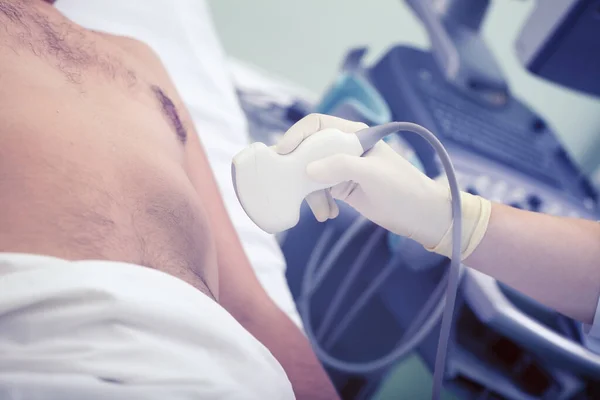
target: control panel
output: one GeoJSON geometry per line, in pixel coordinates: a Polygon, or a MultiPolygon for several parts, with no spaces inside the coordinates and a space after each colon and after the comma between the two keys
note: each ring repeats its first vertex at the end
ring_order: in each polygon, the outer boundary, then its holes
{"type": "Polygon", "coordinates": [[[471,154],[451,150],[451,155],[457,174],[457,179],[462,190],[474,194],[483,196],[492,201],[505,204],[516,208],[558,216],[591,219],[598,218],[595,200],[591,198],[573,196],[563,190],[532,180],[530,176],[523,175],[471,154]]]}

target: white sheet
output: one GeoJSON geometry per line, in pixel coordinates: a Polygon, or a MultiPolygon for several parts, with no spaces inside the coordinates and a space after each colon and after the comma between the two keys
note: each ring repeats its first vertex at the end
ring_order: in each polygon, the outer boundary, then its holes
{"type": "Polygon", "coordinates": [[[69,18],[85,27],[105,32],[133,37],[150,45],[160,56],[191,115],[220,188],[223,200],[240,238],[245,251],[262,285],[282,310],[300,327],[301,323],[285,278],[285,262],[275,238],[261,231],[248,218],[238,203],[231,183],[230,164],[234,155],[249,142],[245,118],[237,100],[223,52],[210,19],[208,8],[203,0],[143,0],[58,0],[55,5],[69,18]]]}
{"type": "Polygon", "coordinates": [[[157,392],[163,394],[163,399],[293,399],[294,395],[284,370],[268,350],[217,303],[184,281],[159,271],[131,264],[105,261],[68,261],[52,257],[0,252],[0,399],[65,399],[65,393],[71,398],[138,399],[158,398],[157,392]]]}

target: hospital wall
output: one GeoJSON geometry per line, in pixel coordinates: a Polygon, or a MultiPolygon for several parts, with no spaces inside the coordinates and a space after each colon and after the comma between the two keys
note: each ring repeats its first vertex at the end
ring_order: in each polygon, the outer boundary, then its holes
{"type": "MultiPolygon", "coordinates": [[[[343,56],[348,48],[359,45],[368,45],[371,50],[368,60],[373,63],[392,45],[400,43],[425,48],[430,46],[425,31],[406,5],[400,0],[222,0],[209,0],[217,30],[225,48],[230,56],[256,65],[269,72],[303,86],[317,94],[321,93],[333,79],[343,56]]],[[[557,131],[565,146],[588,174],[600,164],[600,100],[572,92],[535,77],[522,68],[515,55],[514,43],[520,28],[534,4],[534,0],[494,0],[483,29],[483,33],[509,80],[512,92],[539,112],[557,131]]]]}

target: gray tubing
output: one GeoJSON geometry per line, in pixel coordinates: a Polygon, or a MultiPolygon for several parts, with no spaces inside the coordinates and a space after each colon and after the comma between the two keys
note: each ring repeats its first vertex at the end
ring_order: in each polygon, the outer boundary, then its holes
{"type": "Polygon", "coordinates": [[[329,348],[333,345],[358,314],[366,305],[371,298],[376,294],[378,289],[383,285],[401,262],[401,257],[396,253],[388,262],[385,266],[379,273],[370,283],[367,287],[356,300],[353,307],[338,324],[335,329],[325,342],[323,347],[329,348]]]}
{"type": "Polygon", "coordinates": [[[443,308],[445,301],[445,288],[447,284],[448,274],[447,271],[445,274],[436,286],[434,290],[420,310],[404,333],[403,338],[413,335],[418,326],[424,323],[427,318],[430,317],[436,319],[436,320],[440,318],[443,312],[443,308]]]}
{"type": "MultiPolygon", "coordinates": [[[[310,301],[299,301],[298,308],[303,320],[306,334],[311,343],[316,354],[322,362],[336,369],[350,373],[360,373],[365,374],[385,368],[400,359],[411,351],[422,342],[439,321],[439,313],[437,318],[428,318],[410,338],[405,335],[406,339],[401,341],[400,345],[387,355],[375,360],[367,362],[350,362],[338,359],[330,355],[321,345],[317,340],[314,333],[311,320],[310,301]]],[[[311,261],[320,259],[320,253],[310,257],[311,261]]],[[[317,267],[311,265],[307,265],[307,270],[313,270],[317,267]]],[[[322,252],[325,246],[319,246],[318,253],[322,252]]],[[[314,282],[318,285],[321,282],[314,282]]],[[[309,300],[309,297],[302,297],[309,300]]]]}
{"type": "Polygon", "coordinates": [[[452,201],[451,203],[453,223],[452,228],[452,236],[453,240],[452,253],[448,284],[446,292],[446,301],[436,356],[433,382],[432,399],[436,400],[440,398],[445,370],[448,344],[461,271],[461,262],[462,214],[460,192],[454,168],[447,152],[441,143],[433,133],[421,126],[413,123],[403,122],[394,122],[365,129],[356,133],[365,151],[372,147],[377,141],[390,134],[401,131],[409,131],[417,134],[427,140],[434,149],[441,161],[449,183],[452,201]]]}
{"type": "MultiPolygon", "coordinates": [[[[413,336],[404,340],[389,354],[379,359],[365,363],[354,363],[340,360],[330,355],[321,345],[313,331],[310,307],[310,297],[314,291],[321,283],[326,273],[334,266],[335,262],[360,231],[371,223],[360,216],[342,235],[334,245],[322,264],[320,278],[312,279],[306,276],[314,274],[317,269],[317,265],[330,239],[333,229],[329,227],[323,232],[309,259],[305,270],[305,277],[303,281],[308,283],[303,288],[301,297],[304,301],[299,301],[298,305],[299,311],[302,316],[306,333],[314,348],[315,352],[321,361],[334,368],[351,373],[368,373],[385,368],[403,358],[422,342],[438,322],[441,312],[431,317],[420,326],[413,336]]],[[[391,272],[395,269],[399,258],[395,257],[379,274],[368,289],[361,295],[348,314],[357,314],[374,292],[391,272]]],[[[349,323],[353,317],[344,319],[349,323]]]]}
{"type": "MultiPolygon", "coordinates": [[[[390,134],[401,131],[408,131],[418,134],[429,142],[439,156],[448,179],[452,200],[451,204],[453,222],[452,229],[453,247],[445,299],[441,326],[435,364],[432,395],[432,400],[438,400],[440,396],[445,370],[448,343],[459,281],[462,274],[461,261],[461,249],[462,215],[460,193],[455,172],[448,154],[439,140],[428,130],[416,124],[405,122],[394,122],[364,129],[356,133],[365,152],[381,139],[390,134]]],[[[309,300],[311,295],[321,283],[325,275],[331,267],[321,269],[320,274],[313,279],[311,278],[320,257],[311,255],[311,262],[307,265],[305,273],[310,275],[302,281],[311,283],[302,287],[302,299],[299,303],[299,310],[304,319],[306,334],[313,344],[315,352],[323,362],[335,368],[356,373],[367,373],[383,367],[396,360],[397,356],[403,348],[397,348],[389,354],[371,362],[363,363],[351,363],[331,357],[319,344],[312,329],[309,300]]],[[[401,341],[400,347],[407,345],[415,346],[426,336],[418,334],[434,327],[438,319],[428,318],[413,336],[401,341]]],[[[336,252],[341,252],[344,246],[340,246],[350,242],[354,234],[338,240],[335,247],[340,244],[336,252]]],[[[324,246],[320,246],[319,253],[323,251],[324,246]]]]}
{"type": "Polygon", "coordinates": [[[313,277],[314,271],[320,260],[321,256],[324,252],[326,247],[329,243],[334,233],[334,228],[330,225],[326,226],[318,241],[312,251],[310,256],[303,276],[301,288],[301,301],[309,301],[308,296],[311,296],[313,292],[308,293],[308,288],[313,286],[313,277]],[[305,297],[304,293],[308,295],[305,297]]]}
{"type": "MultiPolygon", "coordinates": [[[[322,268],[317,271],[318,262],[320,258],[320,255],[313,257],[316,253],[323,253],[326,247],[322,245],[322,237],[313,250],[313,251],[305,269],[301,293],[301,297],[309,301],[310,297],[322,282],[324,278],[334,265],[336,261],[342,253],[344,249],[360,231],[372,222],[363,217],[358,217],[337,241],[333,246],[325,258],[322,263],[322,268]],[[317,246],[319,251],[317,252],[317,246]]],[[[333,228],[328,226],[322,235],[329,234],[333,235],[333,228]]]]}
{"type": "Polygon", "coordinates": [[[322,342],[324,334],[325,334],[333,321],[333,318],[347,293],[348,293],[358,274],[365,266],[366,268],[365,262],[381,238],[387,232],[383,229],[378,227],[374,233],[369,238],[352,264],[336,292],[330,304],[327,309],[322,322],[317,330],[317,339],[322,342]]]}

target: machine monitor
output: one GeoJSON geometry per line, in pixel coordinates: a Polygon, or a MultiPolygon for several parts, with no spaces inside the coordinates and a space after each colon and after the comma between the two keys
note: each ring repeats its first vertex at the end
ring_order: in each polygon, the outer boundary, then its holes
{"type": "Polygon", "coordinates": [[[519,59],[529,71],[545,79],[575,90],[595,96],[600,96],[600,0],[549,0],[537,2],[533,11],[524,25],[516,42],[516,51],[519,59]]]}

